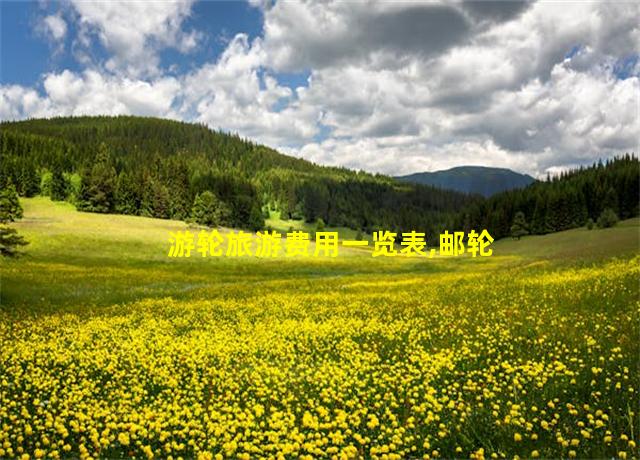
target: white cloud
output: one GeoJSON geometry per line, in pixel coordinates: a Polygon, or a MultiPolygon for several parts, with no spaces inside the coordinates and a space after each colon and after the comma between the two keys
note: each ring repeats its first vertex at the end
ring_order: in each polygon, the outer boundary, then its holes
{"type": "Polygon", "coordinates": [[[426,138],[399,136],[384,139],[367,137],[354,140],[329,139],[321,143],[309,143],[297,151],[290,150],[288,153],[320,163],[394,175],[404,175],[419,171],[429,171],[445,169],[461,165],[471,165],[505,167],[520,171],[537,171],[542,169],[541,165],[550,158],[550,152],[542,152],[534,158],[528,153],[515,153],[501,148],[488,139],[481,141],[457,141],[442,145],[434,145],[426,138]],[[424,154],[430,152],[429,156],[424,154]]]}
{"type": "Polygon", "coordinates": [[[65,21],[59,13],[55,15],[48,15],[42,19],[42,25],[47,33],[51,36],[54,40],[59,41],[65,38],[67,31],[67,26],[65,21]]]}
{"type": "Polygon", "coordinates": [[[323,114],[322,122],[333,129],[333,138],[320,144],[310,143],[299,150],[300,154],[316,161],[385,172],[394,174],[466,164],[501,165],[540,175],[552,166],[581,163],[637,148],[639,83],[638,74],[624,80],[617,79],[612,71],[615,60],[639,53],[638,4],[580,3],[563,4],[539,3],[504,18],[470,24],[471,33],[462,43],[455,43],[434,55],[420,51],[399,53],[392,69],[379,64],[379,49],[339,31],[344,24],[351,24],[361,13],[356,8],[336,6],[326,22],[333,32],[323,43],[318,37],[320,28],[305,35],[305,19],[317,6],[298,2],[291,7],[303,20],[290,31],[277,6],[266,13],[264,47],[272,57],[274,66],[303,67],[316,60],[310,86],[301,103],[316,106],[323,114]],[[332,53],[332,42],[345,39],[347,48],[358,54],[345,59],[339,52],[332,53]],[[332,58],[313,51],[317,39],[323,44],[321,49],[332,58]],[[389,139],[404,139],[401,146],[389,146],[389,139]],[[571,60],[564,57],[571,51],[575,52],[571,60]],[[295,40],[285,41],[291,31],[295,40]]]}
{"type": "Polygon", "coordinates": [[[40,95],[34,90],[16,85],[0,86],[0,97],[4,109],[0,113],[1,119],[17,119],[29,117],[45,117],[71,115],[95,115],[104,114],[109,115],[132,114],[176,118],[177,114],[173,111],[173,103],[180,90],[180,83],[173,77],[164,77],[150,82],[114,76],[105,76],[94,70],[86,70],[81,75],[66,70],[60,73],[53,73],[46,75],[43,81],[44,95],[40,95]]]}
{"type": "Polygon", "coordinates": [[[422,3],[376,2],[292,2],[282,1],[264,10],[265,20],[264,30],[265,48],[269,56],[270,65],[277,70],[299,70],[308,68],[317,69],[346,64],[362,64],[381,68],[397,66],[399,62],[414,55],[429,57],[463,41],[470,32],[471,26],[463,11],[453,6],[436,2],[422,3]]]}
{"type": "Polygon", "coordinates": [[[45,116],[46,110],[48,105],[48,101],[40,96],[34,89],[28,88],[18,85],[2,85],[0,88],[0,119],[5,120],[16,120],[28,117],[32,117],[45,116]]]}
{"type": "Polygon", "coordinates": [[[92,2],[81,0],[70,0],[78,17],[80,32],[78,44],[84,47],[91,47],[91,36],[97,36],[101,44],[112,55],[105,64],[107,70],[131,77],[157,76],[160,70],[158,50],[169,47],[177,49],[182,52],[189,52],[197,46],[200,36],[196,31],[185,32],[182,28],[183,22],[190,14],[193,0],[167,1],[116,1],[92,2]]]}
{"type": "MultiPolygon", "coordinates": [[[[637,151],[639,125],[640,60],[628,61],[624,80],[617,77],[614,70],[621,59],[640,55],[640,4],[607,2],[539,3],[457,1],[453,3],[377,2],[276,2],[256,0],[251,4],[264,10],[264,35],[251,41],[245,33],[234,36],[217,60],[203,63],[187,73],[170,78],[159,66],[159,51],[168,46],[187,53],[203,41],[199,31],[184,31],[184,22],[191,12],[191,2],[87,2],[72,0],[74,14],[64,14],[78,23],[72,50],[86,68],[78,72],[65,71],[43,75],[43,93],[17,86],[0,86],[1,118],[68,114],[127,113],[170,117],[203,122],[216,129],[229,130],[316,162],[394,174],[451,167],[465,164],[509,167],[537,175],[627,151],[637,151]],[[279,71],[309,71],[308,85],[293,89],[280,82],[279,71]],[[104,66],[96,65],[90,53],[96,37],[110,55],[104,66]]],[[[50,37],[67,35],[53,25],[50,37]]]]}
{"type": "Polygon", "coordinates": [[[274,77],[262,69],[265,63],[265,54],[259,39],[250,44],[247,35],[240,34],[234,38],[216,63],[207,64],[185,78],[184,85],[184,103],[181,110],[185,115],[214,127],[235,131],[268,144],[282,146],[310,140],[317,131],[316,123],[318,115],[314,108],[300,105],[297,94],[289,88],[280,85],[274,77]]]}
{"type": "Polygon", "coordinates": [[[486,111],[461,117],[454,134],[467,137],[488,135],[505,150],[515,152],[541,152],[547,149],[554,154],[542,165],[545,169],[552,166],[592,161],[600,157],[632,150],[637,146],[637,134],[640,130],[640,118],[638,114],[638,98],[640,94],[640,80],[636,77],[620,80],[610,74],[595,69],[589,72],[578,72],[571,68],[571,59],[553,67],[548,81],[533,80],[517,91],[495,93],[491,101],[491,107],[486,111]]]}
{"type": "Polygon", "coordinates": [[[316,133],[319,114],[313,106],[300,104],[298,93],[278,83],[276,78],[262,68],[265,56],[259,40],[249,43],[247,36],[240,34],[233,39],[217,62],[206,64],[192,72],[178,78],[166,76],[149,79],[134,78],[106,73],[91,68],[77,74],[68,70],[45,75],[43,79],[44,94],[40,96],[33,90],[17,86],[0,87],[5,109],[0,114],[4,118],[16,119],[31,116],[119,114],[132,114],[176,118],[203,122],[214,128],[237,132],[270,145],[283,146],[308,142],[316,133]]]}

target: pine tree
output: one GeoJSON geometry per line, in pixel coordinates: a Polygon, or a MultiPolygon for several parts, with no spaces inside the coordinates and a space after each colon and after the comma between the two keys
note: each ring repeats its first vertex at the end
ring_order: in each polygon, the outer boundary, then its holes
{"type": "Polygon", "coordinates": [[[59,165],[55,165],[52,172],[51,181],[50,196],[53,201],[63,201],[67,199],[68,193],[68,182],[65,178],[62,169],[59,165]]]}
{"type": "Polygon", "coordinates": [[[599,228],[608,228],[614,226],[618,221],[618,217],[614,210],[610,208],[606,208],[601,214],[597,220],[597,224],[599,228]]]}
{"type": "Polygon", "coordinates": [[[118,213],[132,215],[137,214],[139,207],[139,198],[136,187],[131,178],[126,172],[121,172],[117,180],[115,194],[116,200],[115,211],[118,213]]]}
{"type": "Polygon", "coordinates": [[[17,192],[13,183],[9,182],[0,192],[0,225],[0,256],[11,257],[17,256],[19,247],[28,244],[21,235],[18,234],[16,230],[5,225],[3,225],[21,218],[23,214],[22,208],[19,201],[17,192]]]}
{"type": "Polygon", "coordinates": [[[101,213],[108,213],[114,211],[116,203],[115,199],[116,173],[114,167],[112,166],[110,156],[106,146],[103,142],[99,148],[95,163],[88,177],[84,176],[81,185],[80,198],[77,206],[79,210],[101,213]]]}
{"type": "Polygon", "coordinates": [[[170,161],[168,165],[169,172],[168,182],[169,196],[170,194],[169,213],[171,218],[181,220],[187,218],[189,214],[189,204],[191,201],[189,193],[189,188],[188,169],[186,164],[181,161],[170,161]]]}
{"type": "Polygon", "coordinates": [[[0,224],[0,255],[6,257],[14,257],[20,254],[18,251],[19,246],[24,246],[29,243],[14,229],[0,224]]]}
{"type": "Polygon", "coordinates": [[[228,226],[231,222],[231,211],[227,205],[216,197],[217,196],[210,191],[206,191],[196,196],[192,210],[192,216],[196,222],[205,225],[212,227],[217,226],[228,226]]]}
{"type": "Polygon", "coordinates": [[[40,192],[40,179],[36,170],[32,162],[28,161],[30,162],[26,162],[21,171],[20,176],[20,188],[19,193],[26,197],[32,197],[36,195],[40,192]]]}
{"type": "Polygon", "coordinates": [[[614,188],[610,186],[607,189],[604,198],[602,202],[602,207],[603,211],[607,209],[612,210],[615,214],[618,210],[618,200],[617,195],[614,188]]]}
{"type": "Polygon", "coordinates": [[[19,200],[17,192],[15,187],[10,180],[7,185],[0,191],[0,222],[5,223],[12,222],[23,217],[23,210],[19,200]]]}
{"type": "Polygon", "coordinates": [[[148,217],[153,217],[153,193],[155,181],[151,175],[145,174],[142,178],[141,182],[142,184],[141,192],[140,205],[138,211],[138,215],[148,217]]]}
{"type": "Polygon", "coordinates": [[[526,224],[525,216],[523,212],[518,211],[515,216],[513,224],[511,227],[511,236],[515,239],[519,240],[521,237],[529,234],[528,227],[527,222],[526,224]]]}
{"type": "Polygon", "coordinates": [[[155,181],[153,186],[152,193],[152,199],[151,203],[152,207],[152,216],[159,218],[166,219],[170,217],[170,200],[169,193],[166,186],[159,181],[155,181]]]}
{"type": "Polygon", "coordinates": [[[251,230],[255,232],[263,229],[265,224],[264,217],[258,205],[254,204],[251,209],[248,222],[247,223],[247,227],[251,229],[251,230]]]}
{"type": "Polygon", "coordinates": [[[544,234],[546,228],[545,224],[546,220],[546,202],[544,196],[540,195],[536,198],[535,206],[531,226],[533,233],[538,234],[544,234]]]}

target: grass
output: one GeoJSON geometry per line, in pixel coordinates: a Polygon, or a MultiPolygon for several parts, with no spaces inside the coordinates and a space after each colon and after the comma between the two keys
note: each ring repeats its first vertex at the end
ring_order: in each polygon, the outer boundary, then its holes
{"type": "Polygon", "coordinates": [[[494,242],[492,258],[372,258],[369,250],[342,250],[338,258],[168,258],[168,232],[188,229],[184,223],[144,218],[77,213],[70,205],[35,197],[24,200],[25,218],[14,226],[31,242],[20,260],[2,260],[0,332],[0,457],[172,457],[198,458],[315,457],[372,458],[445,457],[638,458],[639,392],[639,219],[632,219],[606,230],[577,229],[555,234],[494,242]]]}
{"type": "Polygon", "coordinates": [[[591,261],[622,256],[629,253],[629,249],[640,248],[640,218],[632,218],[619,223],[615,227],[604,229],[595,228],[589,231],[586,227],[545,235],[524,236],[521,240],[504,239],[495,243],[494,250],[499,253],[511,255],[529,259],[551,259],[557,261],[566,261],[570,263],[577,261],[591,261]]]}
{"type": "MultiPolygon", "coordinates": [[[[283,234],[287,233],[291,229],[298,231],[303,231],[311,234],[316,231],[316,224],[307,222],[302,219],[281,219],[280,212],[278,211],[270,211],[270,215],[269,218],[265,219],[265,226],[269,227],[278,232],[283,234]]],[[[358,232],[348,227],[326,227],[324,231],[337,231],[339,234],[341,239],[355,240],[358,232]]],[[[363,233],[361,239],[371,241],[371,236],[363,233]]]]}
{"type": "MultiPolygon", "coordinates": [[[[184,231],[190,228],[183,222],[122,215],[104,215],[76,212],[72,205],[64,202],[52,202],[47,198],[22,199],[25,217],[14,225],[30,243],[22,259],[3,261],[3,285],[1,302],[4,308],[19,306],[26,309],[40,311],[60,307],[83,305],[107,305],[148,297],[181,296],[193,297],[206,296],[223,283],[251,279],[257,282],[316,279],[320,277],[331,277],[377,273],[431,272],[447,269],[448,263],[428,264],[418,259],[390,260],[371,257],[370,251],[360,248],[340,248],[340,257],[336,259],[309,258],[306,262],[296,258],[281,257],[274,260],[264,260],[253,257],[233,258],[202,258],[196,251],[191,258],[168,258],[169,232],[184,231]],[[366,257],[366,263],[357,262],[366,257]]],[[[312,242],[309,247],[312,253],[316,245],[312,242]]],[[[223,234],[230,230],[222,229],[223,234]]]]}

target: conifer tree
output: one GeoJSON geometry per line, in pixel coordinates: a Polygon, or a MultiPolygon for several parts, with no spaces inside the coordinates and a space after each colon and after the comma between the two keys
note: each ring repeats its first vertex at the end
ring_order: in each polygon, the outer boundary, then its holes
{"type": "Polygon", "coordinates": [[[0,255],[6,257],[12,257],[17,256],[19,247],[28,244],[21,235],[19,235],[15,229],[6,226],[6,224],[21,218],[23,214],[23,211],[19,201],[17,192],[12,182],[9,182],[0,192],[0,255]]]}
{"type": "Polygon", "coordinates": [[[135,215],[139,209],[139,201],[140,201],[137,189],[130,175],[125,172],[121,172],[118,176],[116,183],[115,195],[116,199],[115,211],[122,214],[135,215]]]}
{"type": "Polygon", "coordinates": [[[53,169],[51,179],[50,192],[50,196],[53,201],[63,201],[67,199],[69,186],[68,182],[64,176],[62,169],[59,165],[55,165],[53,169]]]}
{"type": "Polygon", "coordinates": [[[525,216],[523,212],[518,211],[515,216],[513,224],[511,227],[511,236],[515,239],[519,240],[521,237],[529,234],[528,226],[525,220],[525,216]]]}
{"type": "Polygon", "coordinates": [[[84,177],[81,186],[80,197],[78,207],[79,210],[102,213],[107,213],[115,210],[115,188],[117,179],[115,170],[112,164],[108,149],[104,143],[100,143],[95,163],[88,177],[84,177]]]}
{"type": "Polygon", "coordinates": [[[227,226],[231,224],[231,211],[227,205],[219,199],[210,191],[206,191],[196,196],[192,211],[192,218],[198,223],[212,227],[217,226],[227,226]]]}

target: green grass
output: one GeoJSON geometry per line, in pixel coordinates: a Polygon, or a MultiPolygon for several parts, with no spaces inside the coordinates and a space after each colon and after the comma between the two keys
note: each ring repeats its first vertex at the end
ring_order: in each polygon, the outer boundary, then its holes
{"type": "MultiPolygon", "coordinates": [[[[3,260],[1,304],[4,309],[19,307],[38,311],[49,310],[53,307],[107,305],[148,297],[202,297],[235,280],[253,280],[257,282],[293,280],[383,272],[400,273],[409,271],[426,272],[441,269],[414,259],[393,263],[388,260],[372,259],[368,250],[359,248],[340,248],[340,258],[325,260],[311,257],[306,260],[281,257],[274,260],[265,260],[254,257],[230,258],[203,258],[195,251],[190,258],[168,258],[169,233],[190,229],[184,222],[120,215],[107,215],[77,212],[71,204],[51,201],[47,198],[22,199],[24,218],[13,225],[29,242],[21,258],[14,260],[3,260]],[[352,262],[366,257],[366,263],[352,262]]],[[[315,245],[311,242],[309,251],[313,252],[315,245]]],[[[191,228],[192,233],[197,233],[199,228],[191,228]]]]}
{"type": "Polygon", "coordinates": [[[620,222],[612,228],[602,229],[595,228],[589,231],[586,227],[545,235],[524,236],[521,240],[505,239],[496,242],[494,246],[496,253],[505,254],[532,259],[550,259],[558,262],[591,261],[614,257],[623,257],[640,248],[640,218],[633,218],[620,222]]]}
{"type": "MultiPolygon", "coordinates": [[[[270,211],[270,215],[269,218],[265,219],[265,226],[269,227],[278,232],[283,234],[288,233],[290,229],[312,233],[316,231],[316,224],[307,222],[303,219],[298,220],[292,219],[281,219],[280,212],[278,211],[270,211]]],[[[357,231],[346,227],[325,227],[325,231],[337,231],[339,234],[341,239],[355,240],[357,235],[357,231]]],[[[361,239],[371,241],[371,236],[363,233],[361,239]]]]}
{"type": "MultiPolygon", "coordinates": [[[[306,283],[323,278],[366,277],[373,275],[391,277],[409,274],[420,275],[445,272],[477,272],[490,271],[500,267],[528,265],[545,261],[549,263],[588,263],[610,257],[628,257],[638,252],[640,219],[632,219],[606,230],[577,229],[544,236],[528,236],[519,241],[505,239],[492,244],[494,255],[488,258],[470,257],[425,259],[399,257],[389,258],[371,257],[371,248],[340,248],[339,258],[279,258],[270,260],[248,257],[203,258],[195,251],[190,258],[168,258],[169,232],[188,230],[184,222],[123,215],[107,215],[77,212],[70,203],[52,202],[46,197],[22,199],[24,218],[13,225],[29,242],[19,260],[2,260],[2,286],[0,304],[5,310],[18,308],[33,311],[48,311],[61,307],[81,308],[108,305],[150,297],[205,298],[234,283],[251,280],[265,288],[291,283],[306,283]]],[[[311,225],[298,221],[280,221],[276,219],[267,223],[284,233],[292,222],[297,222],[296,229],[311,231],[311,225]]],[[[342,238],[355,238],[354,232],[338,229],[342,238]]]]}
{"type": "Polygon", "coordinates": [[[78,213],[68,204],[35,198],[23,200],[25,218],[14,225],[30,242],[20,259],[2,260],[0,326],[0,458],[20,456],[119,458],[135,456],[210,458],[208,454],[240,458],[344,455],[351,458],[468,457],[485,455],[555,458],[637,458],[640,438],[638,352],[640,250],[638,243],[639,219],[632,219],[606,230],[580,230],[496,242],[489,258],[373,258],[369,249],[343,250],[336,259],[310,258],[168,258],[168,232],[188,229],[185,223],[137,217],[78,213]]]}

